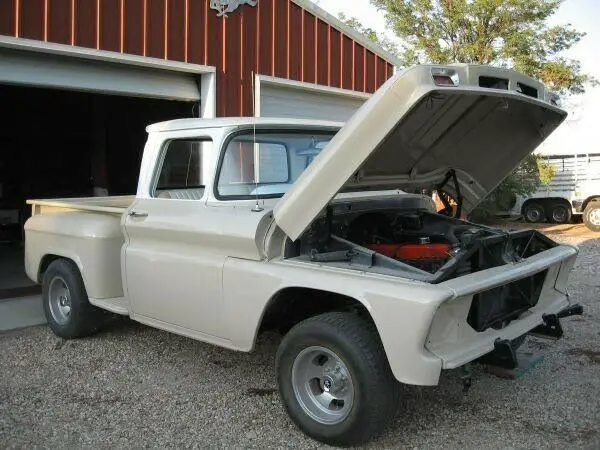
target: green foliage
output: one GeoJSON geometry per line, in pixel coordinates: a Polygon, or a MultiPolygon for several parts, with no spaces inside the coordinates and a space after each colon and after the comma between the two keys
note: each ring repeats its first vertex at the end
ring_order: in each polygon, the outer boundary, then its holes
{"type": "Polygon", "coordinates": [[[556,168],[553,164],[549,163],[540,156],[535,156],[537,161],[539,176],[540,183],[543,185],[547,185],[551,182],[554,177],[556,173],[556,168]]]}
{"type": "Polygon", "coordinates": [[[582,93],[586,82],[597,83],[590,75],[582,73],[579,61],[568,59],[561,55],[584,37],[585,33],[578,32],[570,24],[551,26],[547,22],[557,11],[563,0],[370,0],[373,5],[384,13],[389,26],[411,53],[410,58],[420,63],[473,63],[497,65],[512,68],[542,81],[558,94],[582,93]]]}
{"type": "Polygon", "coordinates": [[[348,17],[343,13],[339,13],[338,18],[343,22],[375,43],[394,56],[401,57],[401,53],[399,48],[393,41],[382,34],[378,33],[374,30],[372,28],[364,27],[356,17],[348,17]]]}
{"type": "Polygon", "coordinates": [[[535,192],[540,185],[540,163],[541,159],[536,155],[530,154],[525,158],[517,169],[511,175],[504,179],[500,185],[483,200],[470,216],[471,220],[484,222],[490,220],[498,214],[507,212],[513,207],[516,200],[516,195],[527,196],[535,192]]]}

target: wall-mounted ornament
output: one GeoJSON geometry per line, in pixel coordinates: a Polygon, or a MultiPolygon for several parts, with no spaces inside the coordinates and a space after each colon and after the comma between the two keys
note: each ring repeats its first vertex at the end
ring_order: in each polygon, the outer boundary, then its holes
{"type": "Polygon", "coordinates": [[[259,0],[210,0],[210,8],[218,11],[217,17],[228,17],[227,13],[230,13],[234,11],[240,6],[246,4],[250,6],[256,6],[258,1],[259,0]]]}

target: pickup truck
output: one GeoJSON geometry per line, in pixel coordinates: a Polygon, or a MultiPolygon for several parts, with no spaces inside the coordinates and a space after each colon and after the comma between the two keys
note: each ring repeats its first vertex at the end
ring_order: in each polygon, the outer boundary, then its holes
{"type": "Polygon", "coordinates": [[[33,214],[26,224],[26,274],[42,286],[42,300],[50,328],[66,340],[97,332],[106,310],[154,327],[238,351],[250,352],[262,330],[278,330],[284,335],[276,355],[276,376],[281,401],[295,424],[312,438],[335,445],[358,445],[381,431],[395,417],[402,384],[436,386],[442,370],[464,368],[481,357],[512,368],[516,363],[515,349],[527,333],[561,337],[560,319],[582,311],[567,295],[567,278],[577,256],[576,247],[560,245],[534,230],[504,231],[461,220],[564,120],[565,115],[543,85],[514,71],[474,65],[422,66],[396,73],[345,125],[323,121],[265,118],[184,119],[149,125],[136,196],[29,201],[33,214]],[[437,191],[452,207],[437,213],[429,192],[437,191]],[[504,80],[502,88],[489,88],[489,79],[504,80]]]}

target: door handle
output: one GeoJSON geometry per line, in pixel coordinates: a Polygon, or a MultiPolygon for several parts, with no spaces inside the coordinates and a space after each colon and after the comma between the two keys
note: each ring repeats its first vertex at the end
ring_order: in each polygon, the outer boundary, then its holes
{"type": "Polygon", "coordinates": [[[133,218],[143,218],[148,217],[148,213],[132,211],[130,211],[128,215],[133,218]]]}

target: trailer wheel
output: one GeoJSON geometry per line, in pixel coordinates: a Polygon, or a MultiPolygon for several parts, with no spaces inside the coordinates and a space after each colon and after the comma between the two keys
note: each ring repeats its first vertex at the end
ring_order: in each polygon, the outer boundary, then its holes
{"type": "Polygon", "coordinates": [[[552,205],[551,214],[551,218],[553,223],[562,224],[569,223],[571,219],[572,213],[571,209],[566,204],[562,203],[556,203],[552,205]]]}
{"type": "Polygon", "coordinates": [[[59,259],[51,263],[44,274],[42,284],[42,299],[45,316],[49,326],[56,335],[65,339],[71,339],[90,335],[96,332],[100,326],[103,314],[102,310],[90,304],[81,275],[77,267],[71,260],[59,259]]]}
{"type": "Polygon", "coordinates": [[[583,214],[583,221],[587,228],[595,232],[600,232],[600,201],[591,201],[586,207],[583,214]]]}
{"type": "Polygon", "coordinates": [[[530,223],[538,223],[542,222],[546,219],[545,210],[543,206],[538,203],[530,202],[525,205],[523,209],[523,215],[526,221],[530,223]]]}
{"type": "Polygon", "coordinates": [[[380,433],[393,419],[398,408],[400,388],[391,371],[380,339],[373,325],[351,313],[332,312],[313,317],[298,324],[285,336],[277,352],[277,378],[280,396],[291,418],[301,430],[316,440],[332,445],[341,446],[360,445],[373,436],[380,433]]]}

